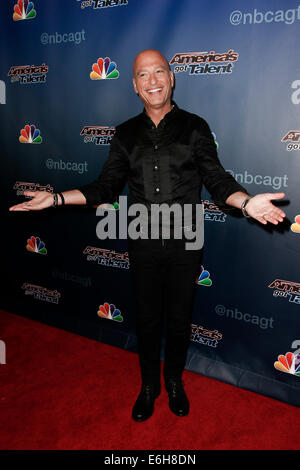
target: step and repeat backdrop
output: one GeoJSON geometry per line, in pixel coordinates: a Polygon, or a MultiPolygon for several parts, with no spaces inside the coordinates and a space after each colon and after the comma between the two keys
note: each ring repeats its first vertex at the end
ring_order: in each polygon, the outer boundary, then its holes
{"type": "MultiPolygon", "coordinates": [[[[8,212],[8,206],[22,201],[25,190],[55,192],[76,188],[97,178],[106,159],[116,125],[141,112],[142,106],[132,87],[132,64],[136,54],[146,48],[159,49],[167,58],[175,77],[174,99],[178,106],[203,117],[210,125],[223,166],[252,194],[267,192],[284,192],[286,196],[281,205],[288,219],[278,227],[264,227],[239,215],[222,212],[204,189],[202,196],[205,212],[205,246],[202,264],[199,269],[187,369],[299,406],[300,402],[300,206],[299,194],[300,152],[300,67],[298,58],[300,34],[300,2],[292,0],[232,0],[228,1],[164,0],[8,0],[0,5],[1,38],[0,75],[2,226],[2,292],[0,308],[113,345],[136,352],[135,313],[130,291],[127,239],[99,240],[95,231],[100,220],[95,208],[67,207],[32,213],[8,212]]],[[[108,207],[118,224],[121,212],[116,204],[108,207]]]]}

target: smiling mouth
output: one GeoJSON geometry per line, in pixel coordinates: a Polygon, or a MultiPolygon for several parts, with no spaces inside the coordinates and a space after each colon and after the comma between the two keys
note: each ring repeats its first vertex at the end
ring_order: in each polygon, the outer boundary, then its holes
{"type": "Polygon", "coordinates": [[[157,93],[162,91],[162,88],[157,88],[155,89],[147,90],[148,93],[157,93]]]}

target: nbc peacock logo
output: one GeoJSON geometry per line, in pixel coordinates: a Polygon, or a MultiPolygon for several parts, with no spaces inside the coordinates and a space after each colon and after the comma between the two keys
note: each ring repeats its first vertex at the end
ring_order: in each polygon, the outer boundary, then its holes
{"type": "Polygon", "coordinates": [[[279,354],[278,359],[274,364],[275,369],[293,375],[300,377],[300,355],[295,355],[294,353],[288,352],[284,355],[280,355],[279,354]]]}
{"type": "Polygon", "coordinates": [[[290,226],[292,232],[296,233],[300,233],[300,215],[297,215],[294,219],[294,223],[290,226]]]}
{"type": "Polygon", "coordinates": [[[14,5],[14,9],[13,18],[14,21],[24,20],[28,19],[32,19],[36,17],[36,9],[35,11],[33,2],[29,2],[28,0],[18,0],[17,4],[14,5]]]}
{"type": "Polygon", "coordinates": [[[202,265],[201,267],[201,271],[199,276],[196,280],[196,284],[203,286],[209,287],[212,285],[212,281],[210,278],[210,274],[207,270],[206,271],[202,265]]]}
{"type": "Polygon", "coordinates": [[[106,59],[100,58],[98,58],[97,62],[93,64],[92,68],[92,72],[90,73],[90,77],[92,80],[111,79],[117,79],[119,76],[119,72],[116,67],[117,67],[116,63],[112,61],[109,57],[104,58],[106,59]]]}
{"type": "Polygon", "coordinates": [[[36,128],[36,126],[32,124],[33,125],[27,125],[20,131],[20,135],[19,139],[20,143],[35,144],[43,143],[42,142],[42,138],[40,134],[40,130],[36,128]]]}
{"type": "Polygon", "coordinates": [[[123,322],[123,317],[119,309],[116,308],[115,305],[105,302],[104,305],[100,305],[97,313],[99,317],[119,322],[123,322]]]}
{"type": "Polygon", "coordinates": [[[45,244],[39,237],[31,236],[27,241],[26,249],[30,252],[47,255],[47,250],[45,246],[45,244]]]}

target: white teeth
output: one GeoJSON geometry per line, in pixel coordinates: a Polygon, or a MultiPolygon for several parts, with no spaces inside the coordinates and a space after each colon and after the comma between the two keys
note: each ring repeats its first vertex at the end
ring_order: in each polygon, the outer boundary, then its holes
{"type": "Polygon", "coordinates": [[[154,93],[162,90],[160,89],[162,88],[157,88],[159,89],[148,90],[149,93],[154,93]]]}

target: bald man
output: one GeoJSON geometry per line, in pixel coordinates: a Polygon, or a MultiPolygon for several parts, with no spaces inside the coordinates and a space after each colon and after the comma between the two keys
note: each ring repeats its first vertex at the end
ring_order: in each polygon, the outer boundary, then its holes
{"type": "MultiPolygon", "coordinates": [[[[284,219],[285,213],[270,202],[284,197],[283,193],[269,193],[250,196],[221,165],[217,155],[215,143],[208,125],[202,118],[181,109],[171,99],[174,83],[174,76],[165,57],[158,50],[144,50],[135,57],[133,68],[133,87],[145,107],[142,113],[118,126],[110,147],[109,156],[97,180],[78,189],[53,195],[43,192],[24,192],[32,199],[12,207],[10,210],[38,210],[55,205],[69,204],[92,205],[113,202],[122,191],[127,182],[129,186],[129,201],[131,205],[138,203],[151,210],[154,205],[166,204],[169,208],[175,203],[184,209],[189,205],[194,208],[191,225],[179,227],[188,231],[201,230],[197,223],[197,208],[201,201],[201,190],[203,183],[220,209],[230,206],[241,209],[246,217],[251,217],[263,224],[271,223],[276,225],[284,219]]],[[[160,369],[160,354],[163,326],[165,330],[165,345],[163,374],[171,412],[180,417],[189,414],[189,402],[183,386],[182,379],[190,337],[190,328],[196,278],[201,264],[202,246],[190,250],[186,249],[186,237],[176,238],[175,233],[177,228],[174,220],[169,238],[165,239],[160,229],[158,238],[144,237],[145,233],[151,233],[146,225],[140,227],[141,238],[128,240],[130,267],[133,294],[136,305],[136,326],[142,387],[132,411],[134,421],[145,421],[153,414],[155,400],[161,392],[160,369]]]]}

